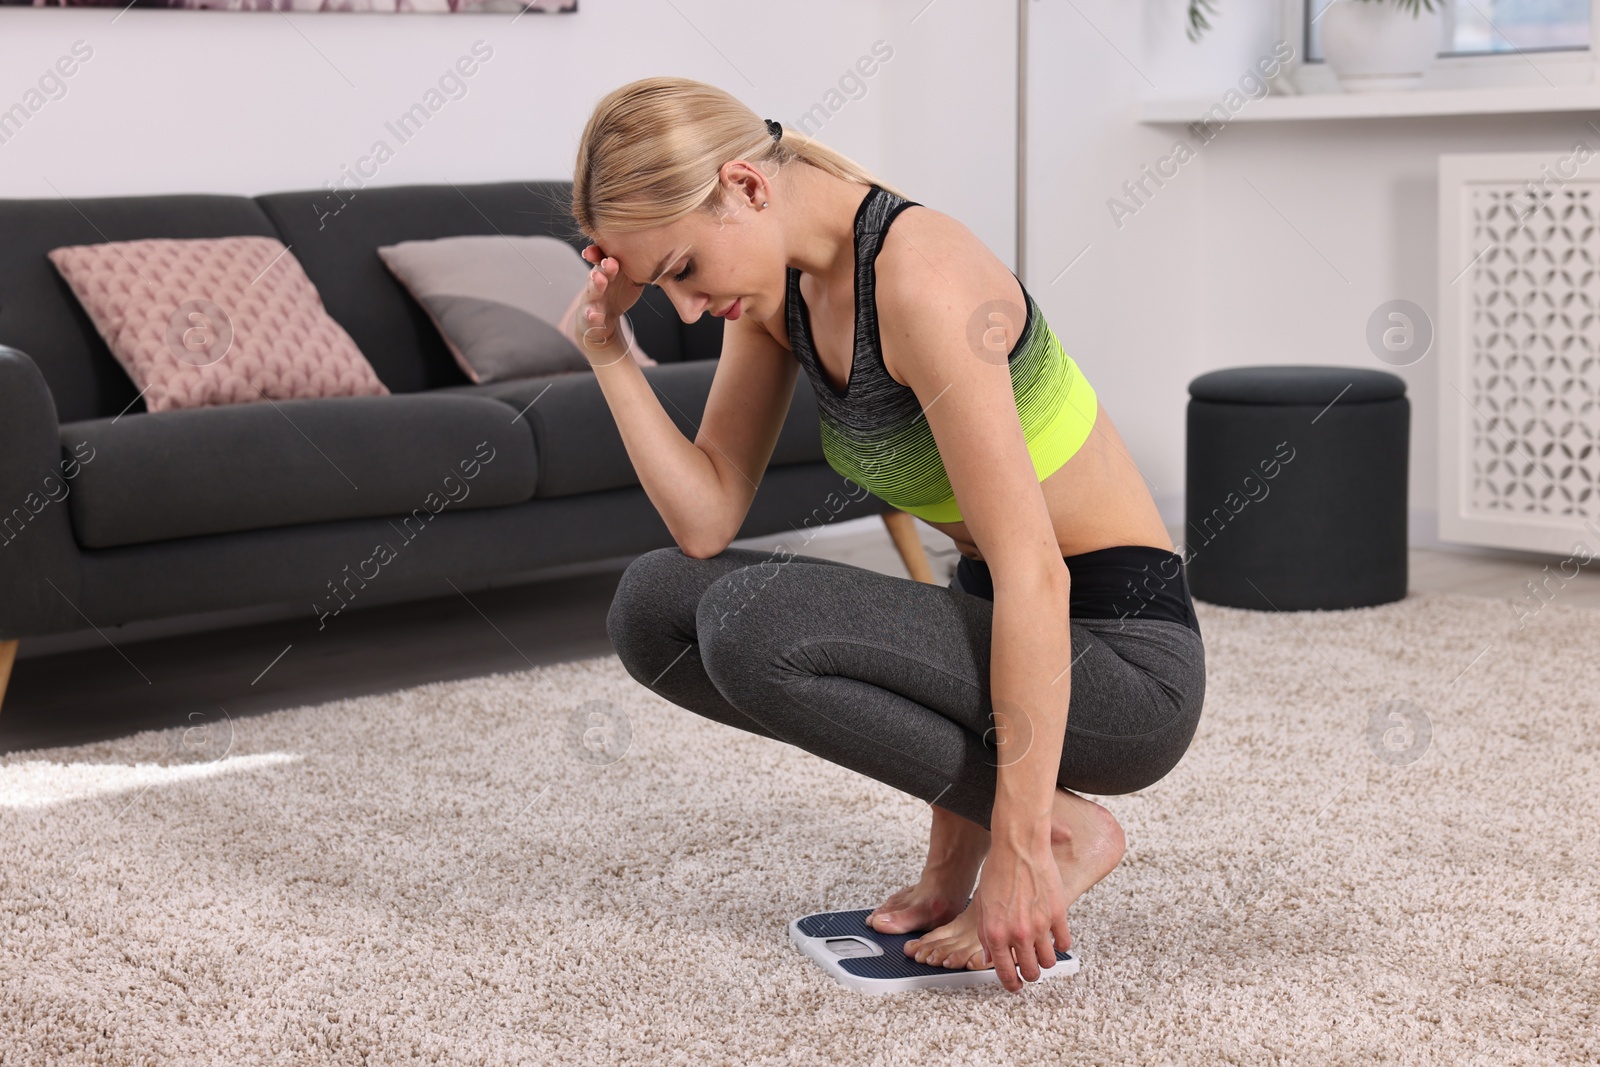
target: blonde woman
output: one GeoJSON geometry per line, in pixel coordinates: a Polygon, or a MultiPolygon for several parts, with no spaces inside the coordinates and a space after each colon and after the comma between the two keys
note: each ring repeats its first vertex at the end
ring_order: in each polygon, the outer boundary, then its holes
{"type": "Polygon", "coordinates": [[[989,968],[1015,993],[1071,945],[1067,908],[1121,861],[1125,836],[1110,811],[1073,790],[1105,795],[1132,792],[1163,778],[1187,750],[1203,709],[1204,648],[1181,564],[1141,476],[1097,396],[1016,276],[958,220],[912,200],[817,140],[759,116],[723,90],[687,79],[655,76],[617,88],[600,101],[581,136],[572,206],[592,268],[575,327],[643,487],[678,545],[644,554],[627,568],[608,616],[608,630],[627,670],[654,692],[705,717],[802,748],[930,802],[933,828],[920,880],[890,895],[867,920],[884,933],[924,932],[905,946],[918,961],[949,968],[989,968]],[[801,372],[817,396],[826,461],[849,481],[951,536],[962,557],[949,589],[825,560],[731,548],[766,468],[801,372]],[[648,285],[659,285],[686,323],[708,313],[725,319],[723,347],[697,436],[686,440],[625,348],[618,319],[648,285]]]}

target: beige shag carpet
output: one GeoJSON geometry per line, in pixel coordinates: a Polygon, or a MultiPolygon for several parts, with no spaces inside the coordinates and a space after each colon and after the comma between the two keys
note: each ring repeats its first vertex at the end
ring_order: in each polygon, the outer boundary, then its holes
{"type": "Polygon", "coordinates": [[[610,657],[339,702],[75,748],[14,754],[0,761],[0,1064],[20,1064],[1190,1064],[1592,1064],[1600,1061],[1595,834],[1600,820],[1600,614],[1550,605],[1519,630],[1507,601],[1419,594],[1384,608],[1277,616],[1199,605],[1210,671],[1206,713],[1190,752],[1170,776],[1140,793],[1106,799],[1130,840],[1124,864],[1078,902],[1069,916],[1083,971],[1011,995],[996,987],[870,998],[836,986],[787,942],[785,922],[806,912],[871,906],[918,874],[927,833],[924,804],[798,750],[711,724],[646,692],[610,657]]]}

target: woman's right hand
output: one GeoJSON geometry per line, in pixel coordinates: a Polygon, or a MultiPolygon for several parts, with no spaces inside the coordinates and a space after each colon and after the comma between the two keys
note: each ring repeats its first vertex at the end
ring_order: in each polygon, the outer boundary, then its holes
{"type": "Polygon", "coordinates": [[[614,353],[626,339],[621,330],[622,316],[639,298],[644,289],[622,275],[620,265],[615,258],[605,256],[597,245],[589,245],[580,254],[592,266],[586,277],[586,286],[578,306],[573,329],[574,339],[586,358],[593,362],[606,363],[618,358],[614,353]]]}

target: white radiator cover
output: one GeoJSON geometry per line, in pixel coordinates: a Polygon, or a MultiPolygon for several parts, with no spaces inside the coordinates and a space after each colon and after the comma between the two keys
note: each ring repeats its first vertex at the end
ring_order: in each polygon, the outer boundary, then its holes
{"type": "Polygon", "coordinates": [[[1439,538],[1445,541],[1571,555],[1600,555],[1600,151],[1584,145],[1541,153],[1446,155],[1439,156],[1439,316],[1438,333],[1439,461],[1439,538]]]}

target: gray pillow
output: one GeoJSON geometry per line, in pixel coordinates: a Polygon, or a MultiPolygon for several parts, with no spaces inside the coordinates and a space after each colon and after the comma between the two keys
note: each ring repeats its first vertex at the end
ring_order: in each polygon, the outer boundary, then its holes
{"type": "MultiPolygon", "coordinates": [[[[472,381],[480,383],[591,369],[589,362],[564,332],[584,291],[589,265],[567,242],[548,236],[474,235],[402,242],[376,249],[385,264],[430,316],[459,365],[472,381]]],[[[656,364],[640,350],[625,316],[621,328],[631,354],[643,366],[656,364]]]]}

